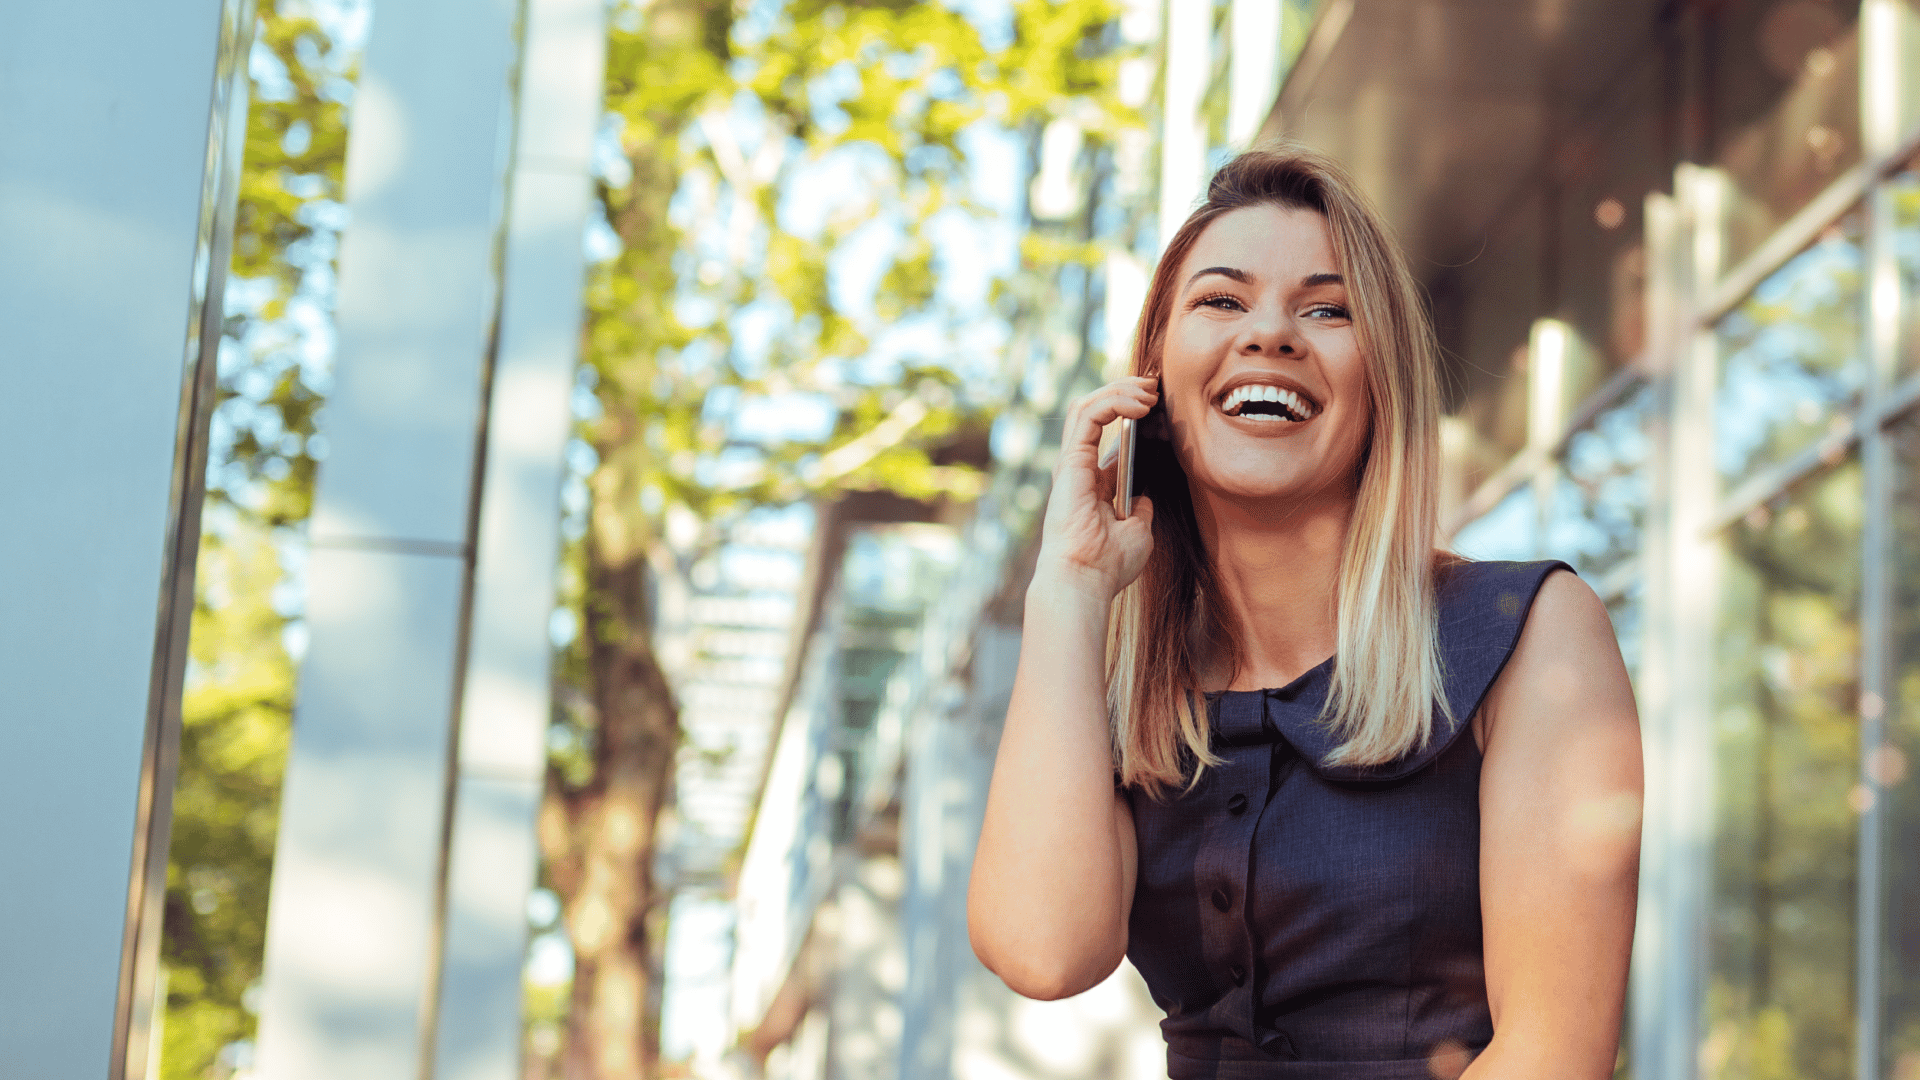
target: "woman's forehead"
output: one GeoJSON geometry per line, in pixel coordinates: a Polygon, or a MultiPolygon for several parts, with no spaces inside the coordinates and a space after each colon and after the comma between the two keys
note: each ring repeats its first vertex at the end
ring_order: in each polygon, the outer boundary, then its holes
{"type": "Polygon", "coordinates": [[[1180,283],[1183,288],[1192,275],[1205,268],[1226,267],[1241,271],[1259,281],[1296,280],[1317,274],[1340,272],[1327,219],[1315,210],[1266,204],[1232,210],[1211,221],[1197,238],[1182,265],[1180,283]]]}

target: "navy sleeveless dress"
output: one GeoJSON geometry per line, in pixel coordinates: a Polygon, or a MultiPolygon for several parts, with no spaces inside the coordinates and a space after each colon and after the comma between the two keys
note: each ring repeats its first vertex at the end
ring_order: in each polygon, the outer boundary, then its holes
{"type": "Polygon", "coordinates": [[[1480,756],[1469,722],[1511,654],[1540,583],[1563,563],[1460,562],[1442,569],[1436,584],[1444,687],[1456,721],[1449,725],[1436,708],[1434,736],[1425,748],[1389,765],[1363,768],[1322,765],[1335,742],[1317,718],[1328,689],[1332,659],[1281,688],[1208,695],[1214,750],[1225,762],[1206,771],[1196,789],[1161,802],[1130,792],[1139,849],[1137,888],[1131,910],[1128,954],[1163,1010],[1171,1080],[1430,1080],[1429,1060],[1438,1052],[1481,1051],[1493,1036],[1484,979],[1478,857],[1480,756]]]}

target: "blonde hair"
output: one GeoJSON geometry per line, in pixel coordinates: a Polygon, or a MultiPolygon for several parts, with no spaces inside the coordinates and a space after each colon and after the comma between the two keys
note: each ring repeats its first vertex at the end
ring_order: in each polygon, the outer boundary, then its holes
{"type": "MultiPolygon", "coordinates": [[[[1372,424],[1337,576],[1337,660],[1321,719],[1342,742],[1326,764],[1362,766],[1391,762],[1429,742],[1435,703],[1452,718],[1442,690],[1434,588],[1439,466],[1437,346],[1411,271],[1377,214],[1342,168],[1327,157],[1289,143],[1274,143],[1240,154],[1213,175],[1205,201],[1172,236],[1155,270],[1134,338],[1131,372],[1158,376],[1179,270],[1200,234],[1220,216],[1245,207],[1267,205],[1313,210],[1324,216],[1347,287],[1360,347],[1367,360],[1372,424]]],[[[1208,725],[1196,694],[1203,644],[1221,649],[1234,673],[1244,659],[1201,539],[1186,479],[1167,444],[1142,440],[1138,464],[1143,490],[1154,500],[1154,549],[1141,576],[1118,596],[1109,622],[1107,676],[1116,760],[1121,782],[1159,798],[1168,787],[1191,786],[1218,758],[1210,751],[1208,725]]]]}

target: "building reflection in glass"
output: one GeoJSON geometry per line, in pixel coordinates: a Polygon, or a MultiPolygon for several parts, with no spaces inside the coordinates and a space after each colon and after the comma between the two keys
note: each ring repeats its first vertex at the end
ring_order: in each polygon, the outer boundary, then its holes
{"type": "Polygon", "coordinates": [[[1578,571],[1598,587],[1603,577],[1639,555],[1649,494],[1647,467],[1651,448],[1646,429],[1656,406],[1656,393],[1644,382],[1568,439],[1545,529],[1548,552],[1573,563],[1578,571]]]}
{"type": "Polygon", "coordinates": [[[1896,485],[1890,510],[1893,525],[1891,630],[1893,700],[1886,703],[1887,743],[1868,754],[1867,767],[1888,802],[1883,847],[1886,856],[1887,922],[1882,956],[1885,999],[1883,1075],[1901,1080],[1920,1075],[1920,857],[1920,783],[1914,774],[1920,765],[1920,418],[1911,417],[1891,431],[1896,463],[1896,485]]]}
{"type": "Polygon", "coordinates": [[[1718,468],[1725,479],[1735,482],[1786,459],[1846,422],[1845,414],[1858,404],[1865,374],[1860,345],[1862,256],[1858,215],[1850,215],[1821,239],[1770,276],[1716,327],[1720,360],[1720,378],[1714,415],[1718,468]]]}
{"type": "Polygon", "coordinates": [[[1732,182],[1722,233],[1728,264],[1752,253],[1786,220],[1847,169],[1861,161],[1859,0],[1775,0],[1717,5],[1715,32],[1706,48],[1710,56],[1709,93],[1717,127],[1713,160],[1732,182]]]}
{"type": "Polygon", "coordinates": [[[917,636],[928,609],[952,575],[960,556],[959,539],[950,527],[917,523],[861,528],[849,537],[838,604],[838,697],[840,724],[833,738],[840,779],[835,786],[833,840],[850,840],[857,825],[857,802],[871,780],[881,742],[890,738],[880,722],[895,672],[917,646],[917,636]]]}
{"type": "Polygon", "coordinates": [[[1714,731],[1717,761],[1702,1074],[1711,1078],[1851,1076],[1855,1042],[1854,975],[1858,811],[1859,566],[1862,489],[1859,466],[1852,461],[1795,489],[1733,526],[1724,539],[1714,731]]]}
{"type": "Polygon", "coordinates": [[[1452,549],[1469,559],[1522,561],[1539,557],[1539,511],[1532,486],[1521,486],[1510,493],[1491,510],[1460,529],[1452,539],[1452,549]]]}
{"type": "Polygon", "coordinates": [[[1909,374],[1920,368],[1920,305],[1912,304],[1912,298],[1920,295],[1920,173],[1912,162],[1905,169],[1891,177],[1887,184],[1887,203],[1891,211],[1890,245],[1897,265],[1904,299],[1899,354],[1899,374],[1909,374]]]}

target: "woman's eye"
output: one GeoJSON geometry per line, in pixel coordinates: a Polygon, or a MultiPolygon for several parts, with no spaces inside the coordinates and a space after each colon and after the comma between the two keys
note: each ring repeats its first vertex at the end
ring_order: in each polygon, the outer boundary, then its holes
{"type": "Polygon", "coordinates": [[[1335,305],[1318,305],[1308,310],[1306,314],[1316,318],[1337,320],[1350,318],[1350,313],[1346,308],[1335,305]]]}
{"type": "Polygon", "coordinates": [[[1237,298],[1229,295],[1215,295],[1202,298],[1196,303],[1200,306],[1208,306],[1223,310],[1242,310],[1243,306],[1237,298]]]}

